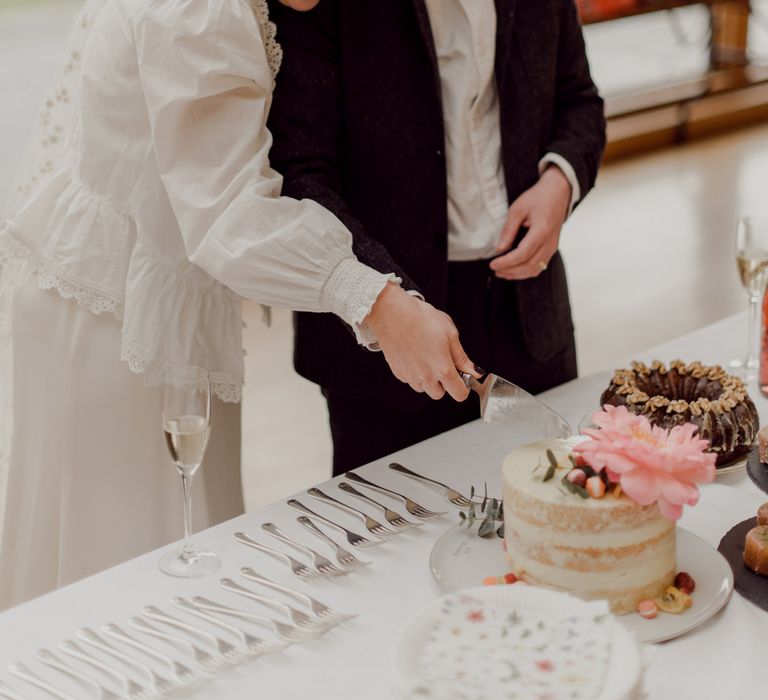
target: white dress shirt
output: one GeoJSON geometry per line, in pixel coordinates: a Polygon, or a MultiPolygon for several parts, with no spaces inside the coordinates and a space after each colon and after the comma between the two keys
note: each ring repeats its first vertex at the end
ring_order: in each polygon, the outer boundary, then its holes
{"type": "MultiPolygon", "coordinates": [[[[496,40],[496,13],[494,0],[426,0],[439,67],[445,135],[448,195],[448,258],[454,261],[474,260],[493,257],[506,217],[509,205],[503,170],[498,97],[494,71],[496,40]]],[[[579,184],[572,166],[560,154],[548,153],[539,164],[540,173],[550,164],[558,165],[571,184],[571,209],[580,197],[579,184]]]]}

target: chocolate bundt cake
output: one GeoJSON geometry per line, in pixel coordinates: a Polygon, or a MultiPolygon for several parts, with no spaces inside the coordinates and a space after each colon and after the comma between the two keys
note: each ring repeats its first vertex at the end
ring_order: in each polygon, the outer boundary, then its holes
{"type": "Polygon", "coordinates": [[[716,465],[721,466],[744,455],[750,450],[759,429],[758,414],[743,382],[738,378],[725,372],[720,366],[705,366],[698,362],[686,364],[676,359],[668,368],[661,362],[655,362],[649,367],[639,362],[633,362],[630,369],[617,370],[609,386],[601,395],[601,404],[624,405],[634,413],[646,416],[652,424],[667,429],[683,423],[693,423],[698,427],[700,436],[710,442],[710,451],[717,455],[716,465]]]}

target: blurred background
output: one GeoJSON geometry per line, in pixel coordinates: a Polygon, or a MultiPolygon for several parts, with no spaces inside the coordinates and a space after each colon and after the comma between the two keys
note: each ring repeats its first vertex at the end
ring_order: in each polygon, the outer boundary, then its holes
{"type": "MultiPolygon", "coordinates": [[[[578,0],[593,73],[605,99],[609,126],[609,145],[598,185],[566,224],[561,243],[569,274],[581,375],[613,368],[646,348],[746,308],[747,298],[736,272],[734,240],[737,218],[768,211],[768,0],[712,0],[708,2],[649,0],[578,0]]],[[[244,476],[247,506],[253,508],[330,476],[330,445],[324,403],[317,389],[293,373],[291,362],[291,320],[288,312],[276,311],[271,329],[262,325],[260,307],[245,303],[247,379],[243,421],[244,476]]],[[[0,203],[4,200],[20,160],[40,103],[60,61],[66,36],[80,3],[76,0],[0,0],[0,203]]]]}

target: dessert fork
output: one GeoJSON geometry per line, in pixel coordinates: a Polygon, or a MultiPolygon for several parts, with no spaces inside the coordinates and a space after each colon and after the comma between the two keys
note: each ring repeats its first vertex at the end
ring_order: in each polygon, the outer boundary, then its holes
{"type": "Polygon", "coordinates": [[[410,477],[419,480],[439,486],[444,490],[444,495],[451,504],[459,508],[468,508],[472,502],[458,491],[440,482],[428,477],[418,474],[407,468],[397,463],[391,463],[388,467],[392,470],[410,477]]]}
{"type": "Polygon", "coordinates": [[[328,606],[302,592],[289,588],[260,575],[253,569],[249,567],[244,567],[240,569],[241,575],[247,579],[273,589],[284,593],[306,602],[315,616],[320,618],[329,622],[338,623],[355,618],[357,614],[350,614],[338,613],[328,606]]]}
{"type": "Polygon", "coordinates": [[[42,663],[64,674],[83,682],[95,688],[98,694],[99,700],[121,700],[120,696],[104,687],[94,679],[81,672],[71,668],[59,660],[52,652],[47,649],[38,649],[35,653],[36,659],[42,663]]]}
{"type": "Polygon", "coordinates": [[[337,567],[328,559],[314,550],[294,540],[286,535],[273,523],[262,523],[261,528],[269,534],[279,540],[292,546],[310,556],[312,560],[312,566],[322,574],[331,575],[342,575],[349,572],[343,571],[337,567]]]}
{"type": "Polygon", "coordinates": [[[148,688],[136,682],[123,673],[98,659],[82,649],[79,645],[69,639],[59,644],[59,648],[68,655],[100,670],[117,681],[123,688],[125,697],[131,700],[142,700],[153,696],[153,692],[148,688]]]}
{"type": "Polygon", "coordinates": [[[417,523],[409,521],[403,517],[400,513],[392,510],[388,507],[354,488],[351,484],[343,481],[338,484],[338,488],[346,493],[352,495],[377,507],[383,511],[385,519],[392,525],[397,528],[403,528],[407,529],[421,526],[423,523],[417,523]]]}
{"type": "Polygon", "coordinates": [[[285,645],[275,646],[271,646],[262,639],[252,635],[240,628],[223,621],[205,611],[186,598],[177,597],[172,600],[172,604],[179,609],[230,632],[242,639],[245,646],[252,654],[257,655],[275,650],[278,648],[284,648],[285,645]]]}
{"type": "Polygon", "coordinates": [[[223,660],[214,656],[187,639],[159,630],[140,617],[133,617],[130,621],[131,626],[147,635],[182,646],[190,650],[195,661],[208,670],[215,670],[223,664],[223,660]]]}
{"type": "Polygon", "coordinates": [[[217,636],[166,613],[154,606],[146,606],[141,612],[147,617],[153,620],[161,622],[180,630],[185,631],[201,639],[205,639],[211,643],[219,655],[227,662],[237,662],[243,657],[242,653],[236,649],[233,645],[217,636]]]}
{"type": "Polygon", "coordinates": [[[290,569],[293,574],[301,578],[311,578],[319,575],[319,572],[298,561],[289,555],[262,544],[254,540],[244,532],[236,532],[234,536],[237,541],[258,550],[272,555],[285,560],[288,564],[290,569]]]}
{"type": "Polygon", "coordinates": [[[305,613],[285,603],[262,596],[244,587],[232,580],[227,578],[222,578],[220,583],[223,588],[271,607],[279,609],[285,612],[293,625],[307,631],[328,628],[327,624],[313,619],[305,613]]]}
{"type": "Polygon", "coordinates": [[[297,522],[303,527],[334,549],[336,560],[350,572],[370,564],[371,562],[361,560],[356,557],[350,552],[339,545],[331,538],[319,529],[311,519],[303,515],[297,517],[297,522]]]}
{"type": "Polygon", "coordinates": [[[380,544],[382,540],[372,540],[349,530],[329,519],[313,511],[295,499],[289,499],[286,504],[302,513],[313,517],[322,522],[323,522],[344,534],[349,544],[356,547],[366,547],[380,544]]]}
{"type": "MultiPolygon", "coordinates": [[[[71,695],[64,693],[37,676],[27,667],[20,663],[13,663],[8,666],[8,670],[10,674],[46,692],[50,695],[61,700],[76,700],[71,695]]],[[[114,696],[114,700],[119,700],[118,696],[114,696]]]]}
{"type": "MultiPolygon", "coordinates": [[[[321,633],[317,630],[301,629],[292,625],[275,620],[269,617],[225,605],[200,596],[195,596],[191,602],[197,609],[204,612],[221,614],[236,617],[265,625],[271,628],[280,639],[289,643],[298,643],[316,638],[321,633]]],[[[285,645],[273,647],[275,649],[283,649],[285,645]]],[[[219,620],[218,620],[220,624],[226,624],[219,620]]]]}
{"type": "Polygon", "coordinates": [[[124,653],[104,640],[90,628],[81,628],[76,632],[81,641],[115,658],[136,669],[140,672],[148,676],[150,680],[155,693],[160,694],[165,693],[175,687],[174,683],[156,673],[152,668],[140,661],[124,653]]]}
{"type": "Polygon", "coordinates": [[[368,480],[354,472],[346,472],[345,478],[368,487],[401,499],[404,503],[407,511],[412,515],[423,519],[445,515],[447,512],[437,512],[429,510],[406,496],[383,486],[374,483],[368,480]]]}
{"type": "Polygon", "coordinates": [[[368,531],[379,536],[394,534],[395,531],[385,526],[367,514],[337,499],[326,494],[318,488],[310,488],[307,492],[309,495],[316,499],[333,505],[360,518],[368,531]]]}
{"type": "Polygon", "coordinates": [[[102,628],[104,634],[131,647],[140,651],[169,666],[176,680],[179,685],[186,684],[199,675],[189,667],[156,650],[152,647],[137,640],[124,631],[117,624],[109,624],[102,628]]]}

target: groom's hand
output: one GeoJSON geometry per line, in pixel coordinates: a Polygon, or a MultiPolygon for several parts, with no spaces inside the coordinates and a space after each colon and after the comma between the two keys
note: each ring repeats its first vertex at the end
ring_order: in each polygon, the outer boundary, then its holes
{"type": "Polygon", "coordinates": [[[501,255],[490,263],[491,270],[500,278],[508,280],[521,280],[537,276],[544,271],[558,248],[560,232],[567,215],[571,197],[571,184],[558,166],[550,165],[542,174],[538,182],[514,201],[510,207],[496,252],[501,255]],[[508,252],[522,227],[527,227],[528,231],[514,250],[508,252]]]}
{"type": "Polygon", "coordinates": [[[374,332],[391,370],[397,379],[408,384],[417,392],[425,392],[433,399],[441,399],[446,392],[457,401],[465,401],[469,392],[458,372],[466,372],[479,376],[460,344],[458,332],[450,317],[422,300],[409,294],[396,285],[389,284],[381,293],[365,321],[366,325],[374,332]]]}

